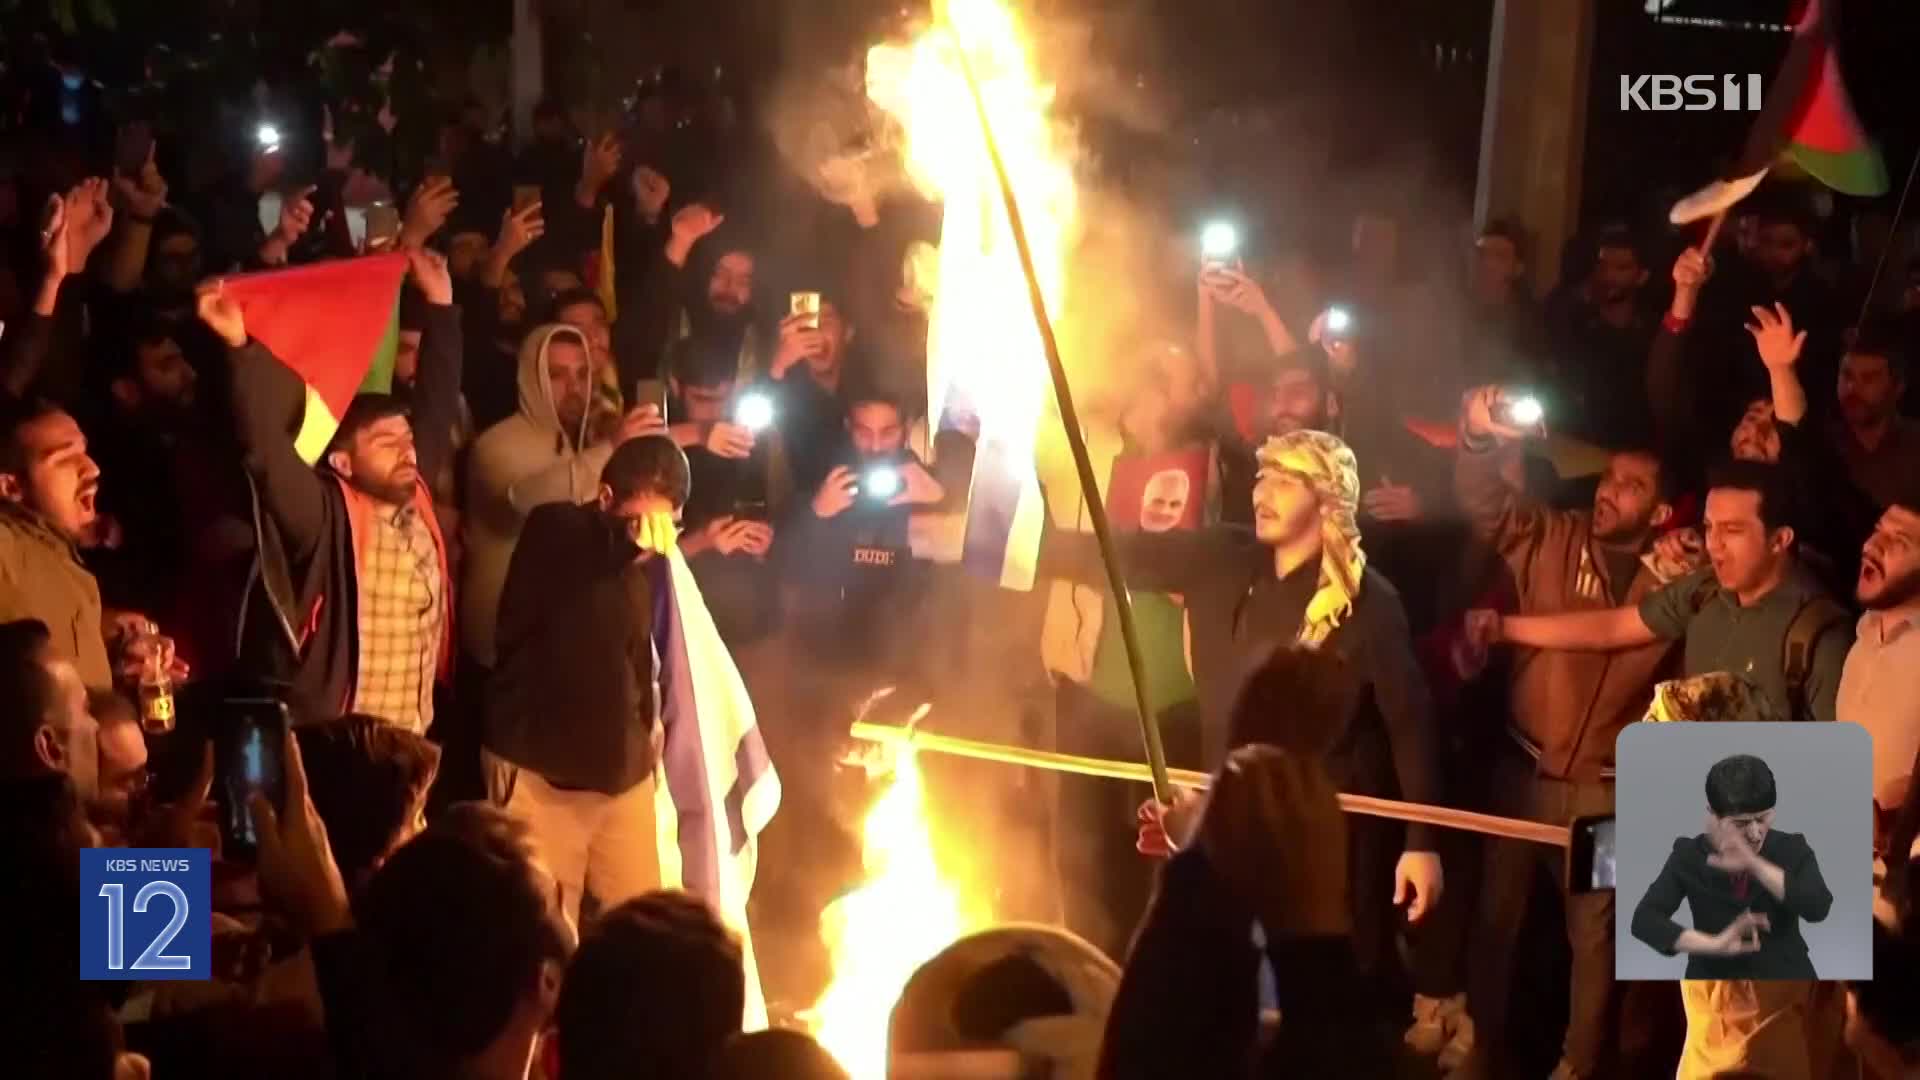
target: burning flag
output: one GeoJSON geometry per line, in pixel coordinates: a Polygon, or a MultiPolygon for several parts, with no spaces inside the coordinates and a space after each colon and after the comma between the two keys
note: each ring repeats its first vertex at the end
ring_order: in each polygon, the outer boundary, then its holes
{"type": "Polygon", "coordinates": [[[1740,156],[1725,176],[1677,202],[1670,213],[1671,223],[1680,225],[1721,214],[1754,190],[1783,153],[1818,181],[1839,192],[1861,196],[1881,195],[1889,189],[1888,175],[1879,153],[1867,137],[1847,95],[1832,37],[1837,0],[1808,0],[1796,24],[1791,45],[1740,156]]]}

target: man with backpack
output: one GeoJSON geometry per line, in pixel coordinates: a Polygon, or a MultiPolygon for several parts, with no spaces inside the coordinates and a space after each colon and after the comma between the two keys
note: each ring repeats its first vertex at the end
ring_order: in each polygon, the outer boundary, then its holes
{"type": "Polygon", "coordinates": [[[1746,713],[1724,719],[1834,721],[1841,673],[1854,636],[1851,615],[1822,588],[1796,558],[1785,485],[1776,465],[1737,460],[1722,466],[1711,476],[1706,504],[1706,546],[1711,566],[1677,579],[1630,606],[1556,614],[1503,616],[1493,612],[1469,613],[1469,635],[1486,644],[1505,643],[1541,649],[1613,651],[1641,646],[1659,640],[1684,640],[1684,669],[1688,677],[1723,671],[1751,685],[1746,713]]]}

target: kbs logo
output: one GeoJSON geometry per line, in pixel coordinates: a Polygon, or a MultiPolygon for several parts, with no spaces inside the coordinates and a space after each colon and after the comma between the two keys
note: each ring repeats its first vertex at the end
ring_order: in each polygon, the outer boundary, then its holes
{"type": "Polygon", "coordinates": [[[1623,111],[1759,111],[1762,106],[1762,84],[1760,74],[1712,76],[1639,75],[1634,77],[1623,73],[1620,77],[1619,108],[1623,111]]]}

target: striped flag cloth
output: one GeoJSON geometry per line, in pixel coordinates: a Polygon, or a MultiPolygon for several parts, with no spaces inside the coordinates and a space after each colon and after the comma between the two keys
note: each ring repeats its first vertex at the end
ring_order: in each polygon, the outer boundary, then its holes
{"type": "Polygon", "coordinates": [[[1809,175],[1834,190],[1857,196],[1877,196],[1888,191],[1889,181],[1883,160],[1858,119],[1846,90],[1834,42],[1838,0],[1806,0],[1795,23],[1793,39],[1740,155],[1724,176],[1676,203],[1670,214],[1671,223],[1681,225],[1722,213],[1754,190],[1783,155],[1809,175]]]}
{"type": "Polygon", "coordinates": [[[757,863],[757,838],[779,807],[781,787],[763,741],[747,689],[716,628],[684,556],[674,547],[659,561],[668,568],[656,578],[655,641],[659,654],[664,745],[661,768],[665,782],[655,785],[662,887],[684,889],[706,900],[741,941],[747,988],[744,1030],[764,1029],[769,1021],[746,916],[757,863]]]}
{"type": "Polygon", "coordinates": [[[390,392],[398,343],[400,295],[408,268],[404,254],[391,253],[317,263],[293,268],[223,278],[223,291],[240,305],[248,332],[306,383],[305,411],[294,445],[303,461],[316,463],[325,451],[350,403],[358,392],[390,392]]]}

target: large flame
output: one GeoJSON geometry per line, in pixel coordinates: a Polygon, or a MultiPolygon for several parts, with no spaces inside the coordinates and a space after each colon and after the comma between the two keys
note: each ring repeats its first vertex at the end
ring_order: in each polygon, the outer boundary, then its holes
{"type": "Polygon", "coordinates": [[[808,1015],[816,1038],[856,1080],[882,1080],[887,1074],[887,1023],[894,1004],[913,972],[957,938],[985,923],[981,912],[971,910],[937,865],[926,820],[922,778],[911,747],[900,750],[887,786],[870,811],[863,827],[863,861],[869,880],[828,907],[822,918],[822,930],[833,964],[835,978],[808,1015]]]}
{"type": "MultiPolygon", "coordinates": [[[[1038,79],[1027,34],[1004,0],[951,0],[941,5],[941,20],[908,45],[882,45],[868,52],[867,96],[902,125],[907,169],[920,190],[945,204],[928,344],[929,403],[937,422],[972,430],[977,440],[975,491],[1019,492],[1018,510],[1001,585],[1031,589],[1040,533],[1039,494],[1033,467],[1035,438],[1048,398],[1047,362],[1010,224],[967,76],[971,71],[1019,207],[1041,293],[1051,312],[1061,310],[1065,294],[1067,251],[1075,224],[1076,194],[1070,155],[1049,114],[1055,91],[1038,79]]],[[[1014,510],[1005,505],[985,507],[988,513],[1014,510]]]]}
{"type": "MultiPolygon", "coordinates": [[[[1041,290],[1050,310],[1060,310],[1066,283],[1066,254],[1074,224],[1075,192],[1071,164],[1048,114],[1054,91],[1037,79],[1027,34],[1003,0],[945,0],[936,23],[910,43],[879,45],[868,54],[867,92],[871,100],[898,120],[905,136],[904,157],[915,184],[945,205],[928,345],[929,402],[940,422],[972,430],[977,440],[975,491],[1020,492],[1002,585],[1030,588],[1040,526],[1033,446],[1048,398],[1047,365],[1025,278],[966,72],[975,80],[1018,203],[1041,290]]],[[[857,1080],[882,1080],[887,1074],[887,1024],[893,1005],[913,972],[952,942],[987,923],[987,912],[969,906],[936,862],[917,762],[908,748],[899,754],[890,783],[864,821],[865,884],[830,905],[821,922],[835,975],[811,1014],[816,1037],[857,1080]]]]}

